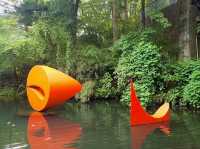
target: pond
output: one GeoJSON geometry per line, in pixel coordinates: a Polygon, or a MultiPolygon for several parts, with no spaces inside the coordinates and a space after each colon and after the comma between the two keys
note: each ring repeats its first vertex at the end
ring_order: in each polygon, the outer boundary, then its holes
{"type": "Polygon", "coordinates": [[[146,125],[134,127],[130,127],[129,122],[129,109],[115,102],[99,102],[95,103],[87,104],[68,103],[60,107],[44,113],[31,112],[30,108],[26,104],[6,103],[0,103],[0,149],[23,149],[27,148],[36,149],[109,149],[186,149],[200,149],[200,113],[180,112],[173,112],[171,121],[169,123],[165,123],[150,125],[146,125]]]}

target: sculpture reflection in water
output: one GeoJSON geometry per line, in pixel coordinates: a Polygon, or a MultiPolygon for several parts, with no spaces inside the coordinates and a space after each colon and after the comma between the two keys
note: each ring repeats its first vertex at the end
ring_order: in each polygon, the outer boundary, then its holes
{"type": "Polygon", "coordinates": [[[75,147],[73,147],[73,143],[74,143],[80,138],[82,131],[82,130],[79,124],[75,123],[59,118],[55,116],[43,116],[43,114],[38,112],[33,112],[29,117],[28,123],[27,134],[29,144],[31,149],[63,149],[61,148],[70,149],[75,149],[75,147]]]}
{"type": "Polygon", "coordinates": [[[132,145],[132,149],[142,149],[142,146],[146,139],[147,139],[148,135],[149,135],[155,131],[156,129],[160,129],[160,131],[161,131],[166,135],[170,135],[170,133],[169,122],[162,122],[164,123],[159,123],[144,125],[140,125],[132,127],[131,128],[132,145]]]}

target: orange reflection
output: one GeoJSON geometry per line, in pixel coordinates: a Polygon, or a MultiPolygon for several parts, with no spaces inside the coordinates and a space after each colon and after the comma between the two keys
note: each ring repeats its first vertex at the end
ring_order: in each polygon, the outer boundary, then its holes
{"type": "Polygon", "coordinates": [[[27,132],[28,140],[31,149],[63,149],[61,148],[70,149],[74,149],[76,148],[71,146],[76,140],[80,138],[82,131],[82,130],[79,124],[73,123],[55,116],[43,116],[42,113],[37,112],[33,112],[29,117],[28,124],[28,128],[27,132]]]}
{"type": "Polygon", "coordinates": [[[141,149],[143,144],[145,140],[148,136],[150,134],[154,131],[154,130],[159,129],[166,135],[170,135],[170,133],[169,122],[164,122],[162,123],[150,124],[146,125],[142,125],[131,127],[132,144],[132,149],[141,149]]]}

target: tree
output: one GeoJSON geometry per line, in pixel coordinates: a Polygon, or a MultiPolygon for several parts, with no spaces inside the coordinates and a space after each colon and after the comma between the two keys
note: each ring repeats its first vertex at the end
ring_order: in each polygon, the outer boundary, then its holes
{"type": "Polygon", "coordinates": [[[125,20],[128,20],[128,12],[129,14],[128,5],[128,0],[124,0],[124,10],[125,20]]]}
{"type": "Polygon", "coordinates": [[[80,5],[79,14],[80,12],[79,21],[79,40],[81,40],[82,44],[84,41],[84,43],[96,45],[98,47],[107,47],[111,45],[112,43],[113,36],[112,33],[113,33],[112,28],[112,19],[111,15],[112,11],[112,3],[106,0],[96,0],[92,1],[82,2],[80,5]]]}
{"type": "Polygon", "coordinates": [[[40,17],[46,14],[47,14],[48,10],[48,5],[47,5],[48,3],[42,0],[41,1],[33,0],[24,0],[22,4],[18,7],[17,8],[17,12],[20,16],[19,22],[24,24],[26,26],[31,26],[33,22],[37,21],[40,17]]]}
{"type": "Polygon", "coordinates": [[[17,12],[19,13],[21,17],[20,22],[24,24],[26,26],[30,26],[35,22],[41,18],[48,18],[57,19],[60,21],[64,21],[62,22],[66,25],[66,29],[70,34],[72,42],[74,43],[76,42],[77,26],[77,17],[80,0],[55,0],[49,1],[43,0],[37,1],[39,0],[24,0],[24,1],[21,6],[17,8],[17,12]]]}
{"type": "Polygon", "coordinates": [[[76,41],[77,27],[77,17],[79,6],[80,0],[69,0],[69,7],[68,18],[72,21],[70,22],[69,23],[69,27],[68,25],[72,39],[72,41],[75,45],[76,41]]]}
{"type": "Polygon", "coordinates": [[[145,28],[146,23],[146,19],[145,6],[145,0],[141,0],[141,20],[143,28],[145,28]]]}
{"type": "Polygon", "coordinates": [[[117,40],[118,38],[118,32],[117,19],[118,19],[117,16],[117,0],[112,0],[112,21],[113,35],[113,42],[117,40]]]}

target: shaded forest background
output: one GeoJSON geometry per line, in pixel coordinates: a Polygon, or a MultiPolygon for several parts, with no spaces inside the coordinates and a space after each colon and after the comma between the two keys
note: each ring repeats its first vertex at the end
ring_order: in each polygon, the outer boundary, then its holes
{"type": "Polygon", "coordinates": [[[93,100],[118,100],[124,104],[129,105],[130,98],[128,82],[130,78],[134,78],[138,95],[144,106],[150,106],[156,103],[168,101],[174,106],[184,106],[197,109],[200,108],[200,71],[199,51],[200,14],[199,12],[200,2],[197,0],[93,0],[24,0],[21,4],[15,7],[16,11],[9,13],[0,16],[0,100],[23,100],[25,96],[25,87],[27,75],[31,67],[37,64],[44,64],[58,69],[78,79],[83,85],[83,89],[81,93],[74,98],[78,101],[85,102],[93,100]]]}

